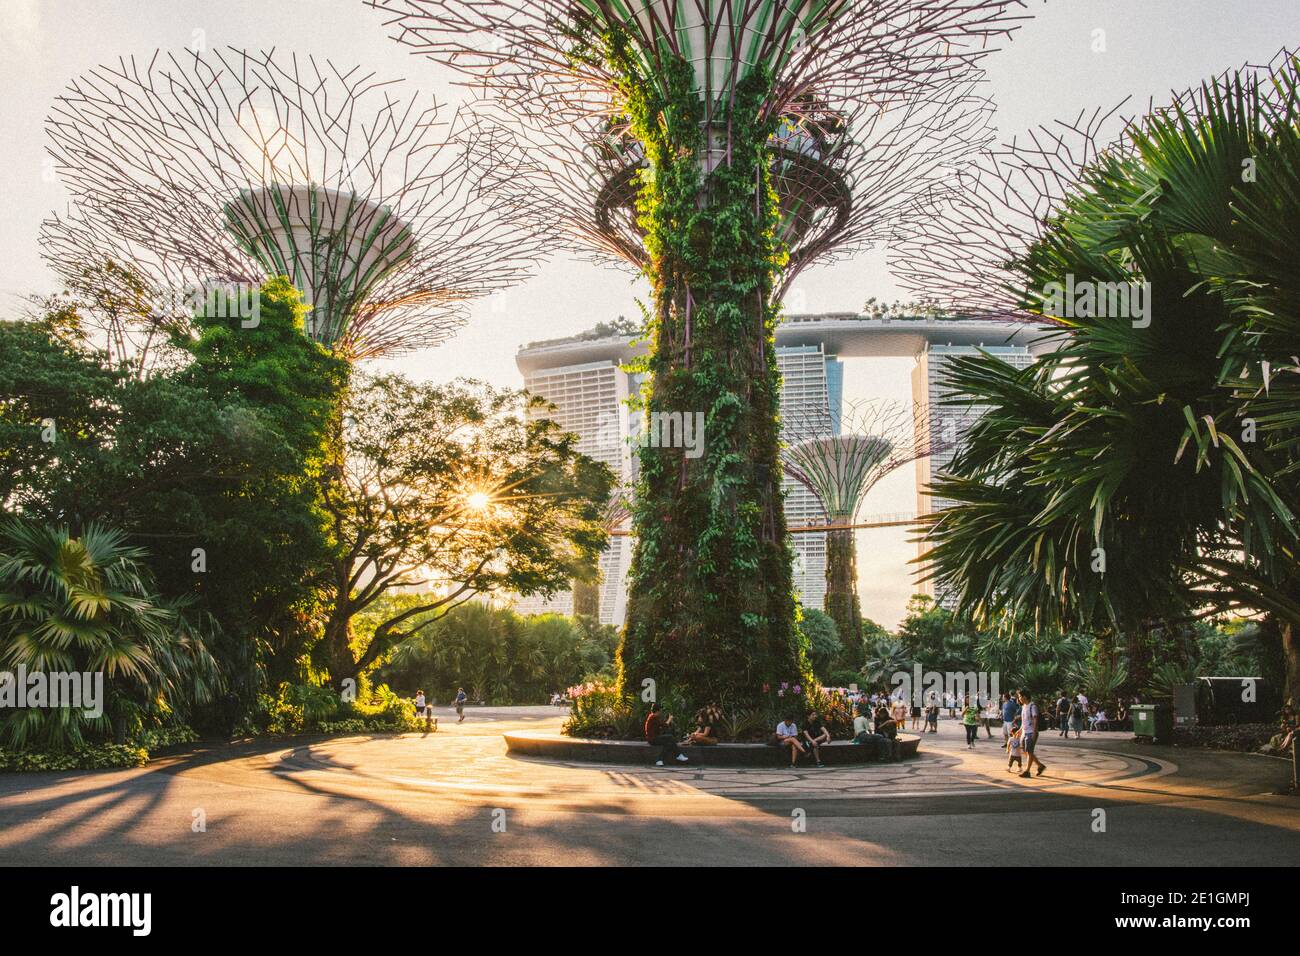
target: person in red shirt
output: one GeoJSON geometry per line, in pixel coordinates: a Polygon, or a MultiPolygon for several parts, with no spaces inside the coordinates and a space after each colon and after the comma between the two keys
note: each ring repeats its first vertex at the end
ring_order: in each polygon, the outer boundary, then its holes
{"type": "Polygon", "coordinates": [[[645,740],[649,745],[661,747],[659,759],[655,761],[655,766],[664,766],[665,761],[674,759],[681,763],[689,763],[689,758],[680,751],[675,737],[671,731],[672,718],[663,716],[657,703],[652,703],[644,727],[645,740]]]}

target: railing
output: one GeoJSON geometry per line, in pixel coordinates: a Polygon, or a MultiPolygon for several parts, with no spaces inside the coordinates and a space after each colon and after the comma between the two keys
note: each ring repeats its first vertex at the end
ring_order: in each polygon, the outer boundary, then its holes
{"type": "MultiPolygon", "coordinates": [[[[824,533],[829,531],[870,529],[875,528],[910,526],[918,524],[924,517],[913,513],[888,513],[864,516],[863,520],[848,524],[822,524],[791,526],[787,528],[788,533],[793,534],[824,533]]],[[[625,537],[632,536],[632,531],[625,528],[609,531],[611,537],[625,537]]]]}

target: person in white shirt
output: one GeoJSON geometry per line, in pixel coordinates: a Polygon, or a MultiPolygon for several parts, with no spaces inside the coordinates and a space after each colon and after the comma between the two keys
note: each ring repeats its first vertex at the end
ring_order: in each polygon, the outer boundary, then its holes
{"type": "Polygon", "coordinates": [[[1036,757],[1035,750],[1039,727],[1039,714],[1038,707],[1024,690],[1019,692],[1021,729],[1021,747],[1027,758],[1025,769],[1019,776],[1024,777],[1030,777],[1036,763],[1037,765],[1037,775],[1041,775],[1047,767],[1036,757]]]}
{"type": "Polygon", "coordinates": [[[790,755],[790,763],[792,767],[796,766],[798,757],[806,752],[804,747],[799,739],[799,732],[792,715],[788,715],[776,726],[776,737],[778,745],[789,749],[790,755]]]}
{"type": "Polygon", "coordinates": [[[432,725],[432,707],[428,702],[422,689],[417,692],[415,700],[416,718],[424,717],[426,724],[426,730],[430,729],[432,725]]]}
{"type": "Polygon", "coordinates": [[[908,710],[907,704],[902,697],[894,699],[892,705],[891,716],[893,717],[899,730],[903,730],[906,726],[908,710]]]}

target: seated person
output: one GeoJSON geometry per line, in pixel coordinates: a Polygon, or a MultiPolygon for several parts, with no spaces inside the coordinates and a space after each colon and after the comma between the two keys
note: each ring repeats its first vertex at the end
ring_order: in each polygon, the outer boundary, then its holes
{"type": "Polygon", "coordinates": [[[883,705],[877,707],[874,716],[875,732],[891,739],[896,738],[897,734],[897,723],[891,716],[888,709],[883,705]]]}
{"type": "Polygon", "coordinates": [[[871,748],[872,759],[886,760],[890,758],[893,748],[889,739],[879,734],[875,733],[871,718],[867,715],[871,713],[869,704],[865,700],[854,719],[854,732],[853,743],[871,748]]]}
{"type": "Polygon", "coordinates": [[[820,758],[820,747],[830,742],[832,736],[816,711],[811,711],[808,716],[803,733],[803,743],[810,748],[817,766],[820,767],[824,766],[820,758]]]}
{"type": "Polygon", "coordinates": [[[874,716],[875,733],[885,739],[888,743],[891,759],[899,759],[900,751],[897,722],[891,717],[888,709],[882,705],[876,709],[874,716]]]}
{"type": "Polygon", "coordinates": [[[689,763],[689,758],[678,749],[676,738],[671,732],[672,719],[670,715],[663,714],[658,703],[652,703],[644,727],[644,736],[648,745],[660,748],[659,756],[655,762],[655,766],[664,766],[666,761],[675,760],[682,763],[689,763]]]}
{"type": "Polygon", "coordinates": [[[862,709],[858,709],[854,718],[853,724],[854,734],[853,743],[860,744],[866,742],[866,738],[874,736],[874,730],[870,721],[862,709]]]}
{"type": "Polygon", "coordinates": [[[787,714],[782,721],[777,724],[775,738],[776,745],[788,748],[790,753],[790,764],[792,768],[796,765],[798,756],[806,752],[799,738],[799,731],[792,715],[787,714]]]}
{"type": "Polygon", "coordinates": [[[1108,719],[1104,707],[1098,709],[1092,720],[1093,730],[1108,730],[1108,719]]]}
{"type": "Polygon", "coordinates": [[[714,705],[708,705],[700,710],[696,716],[696,730],[689,734],[687,742],[693,745],[715,745],[719,743],[716,729],[721,720],[721,710],[714,705]]]}

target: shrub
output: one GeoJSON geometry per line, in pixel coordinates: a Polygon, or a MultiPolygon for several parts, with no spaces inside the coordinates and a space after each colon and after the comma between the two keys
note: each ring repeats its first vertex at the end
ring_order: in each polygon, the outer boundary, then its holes
{"type": "Polygon", "coordinates": [[[630,698],[620,693],[613,683],[591,683],[578,687],[569,688],[568,695],[572,699],[571,711],[562,728],[562,733],[570,736],[600,739],[637,739],[640,735],[637,717],[630,698]]]}
{"type": "Polygon", "coordinates": [[[198,734],[190,727],[183,724],[169,727],[159,728],[142,731],[135,736],[133,743],[151,754],[165,748],[192,743],[198,740],[198,734]]]}
{"type": "Polygon", "coordinates": [[[1269,741],[1279,731],[1276,724],[1259,723],[1213,726],[1175,727],[1173,740],[1176,746],[1182,746],[1245,752],[1256,752],[1269,741]]]}
{"type": "Polygon", "coordinates": [[[101,744],[61,753],[39,751],[15,752],[0,751],[0,772],[37,772],[128,768],[144,766],[148,761],[148,753],[143,747],[129,745],[101,744]]]}
{"type": "Polygon", "coordinates": [[[387,685],[380,685],[369,692],[370,700],[344,701],[332,690],[320,686],[283,683],[278,687],[275,697],[260,695],[258,720],[240,723],[235,732],[255,735],[262,730],[273,735],[291,735],[305,733],[407,732],[422,728],[423,724],[416,718],[413,701],[395,694],[387,685]]]}
{"type": "Polygon", "coordinates": [[[766,739],[771,733],[765,712],[758,708],[724,708],[719,730],[723,739],[738,742],[755,742],[766,739]]]}

